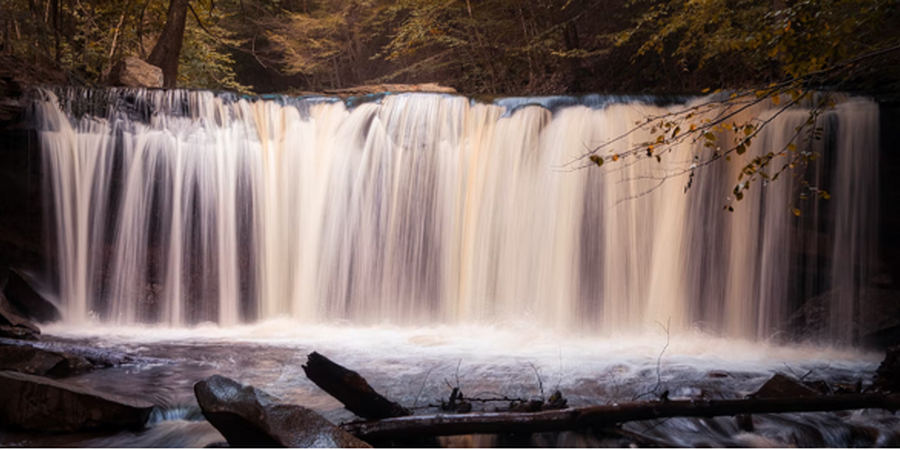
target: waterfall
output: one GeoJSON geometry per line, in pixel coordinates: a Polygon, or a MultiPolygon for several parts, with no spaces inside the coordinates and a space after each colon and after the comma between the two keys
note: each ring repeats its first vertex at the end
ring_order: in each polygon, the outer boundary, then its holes
{"type": "MultiPolygon", "coordinates": [[[[798,200],[805,187],[790,169],[776,183],[755,182],[732,214],[724,210],[742,167],[755,156],[784,148],[810,113],[798,107],[776,115],[772,104],[749,109],[734,119],[773,118],[747,153],[697,168],[688,188],[688,170],[705,147],[689,140],[657,158],[625,158],[596,167],[573,170],[571,162],[587,150],[611,141],[639,123],[686,105],[658,106],[648,99],[592,96],[501,100],[486,104],[458,96],[427,94],[384,95],[361,103],[323,97],[246,98],[200,91],[58,89],[40,92],[34,110],[52,208],[48,228],[65,320],[76,323],[95,317],[107,322],[188,325],[211,320],[223,326],[285,316],[304,322],[348,321],[356,324],[391,323],[401,325],[530,322],[536,326],[608,334],[640,330],[668,323],[674,329],[696,328],[733,337],[766,338],[786,329],[790,315],[805,299],[828,292],[831,336],[847,336],[873,257],[877,198],[878,106],[869,100],[845,99],[819,119],[825,135],[805,178],[831,194],[831,201],[798,200]],[[804,214],[794,217],[792,205],[800,205],[804,214]]],[[[646,130],[613,142],[603,151],[618,152],[653,138],[646,130]]],[[[724,131],[719,140],[731,143],[732,136],[724,131]]]]}

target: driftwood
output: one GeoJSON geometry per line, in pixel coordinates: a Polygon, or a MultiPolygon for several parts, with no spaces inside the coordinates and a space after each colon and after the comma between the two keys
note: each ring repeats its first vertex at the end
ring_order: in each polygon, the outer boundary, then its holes
{"type": "Polygon", "coordinates": [[[308,378],[322,389],[345,405],[346,409],[361,417],[368,419],[383,419],[411,415],[410,411],[398,404],[387,399],[375,391],[362,376],[355,372],[337,364],[316,352],[309,354],[307,364],[302,366],[308,378]]]}
{"type": "Polygon", "coordinates": [[[368,442],[438,436],[474,434],[529,433],[574,430],[591,427],[612,425],[625,422],[676,417],[699,417],[732,416],[742,414],[807,412],[818,412],[873,408],[895,411],[900,409],[900,394],[885,395],[879,394],[850,394],[844,395],[792,398],[756,398],[724,400],[645,402],[634,402],[602,406],[595,406],[529,413],[513,413],[491,412],[460,414],[440,414],[392,418],[375,421],[350,423],[342,425],[343,429],[368,442]]]}

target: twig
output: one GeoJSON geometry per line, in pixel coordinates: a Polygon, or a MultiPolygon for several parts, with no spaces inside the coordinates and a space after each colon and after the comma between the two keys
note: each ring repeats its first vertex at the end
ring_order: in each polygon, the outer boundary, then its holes
{"type": "MultiPolygon", "coordinates": [[[[671,316],[667,321],[667,325],[665,326],[658,322],[655,322],[666,332],[666,342],[659,354],[657,360],[656,368],[657,378],[657,383],[652,390],[635,395],[631,400],[636,400],[647,395],[658,395],[658,391],[661,385],[661,359],[666,351],[670,343],[670,332],[671,316]]],[[[663,402],[667,399],[663,398],[663,402]]]]}
{"type": "Polygon", "coordinates": [[[536,367],[533,363],[529,362],[529,364],[533,370],[537,379],[539,387],[540,393],[540,397],[542,401],[545,401],[545,399],[542,380],[536,367]]]}
{"type": "Polygon", "coordinates": [[[413,408],[415,408],[417,404],[418,399],[421,395],[425,388],[427,381],[428,378],[431,372],[433,371],[434,367],[431,367],[427,372],[423,380],[422,385],[414,400],[414,403],[413,408]]]}

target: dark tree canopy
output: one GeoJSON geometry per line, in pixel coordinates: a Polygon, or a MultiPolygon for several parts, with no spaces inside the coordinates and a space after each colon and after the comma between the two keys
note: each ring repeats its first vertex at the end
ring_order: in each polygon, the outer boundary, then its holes
{"type": "Polygon", "coordinates": [[[741,89],[806,77],[823,88],[895,94],[900,88],[896,71],[897,53],[889,51],[856,65],[852,71],[834,71],[835,66],[873,52],[889,50],[900,45],[896,0],[775,0],[769,3],[750,0],[537,0],[525,2],[518,0],[88,0],[0,0],[0,57],[19,72],[30,71],[33,78],[52,73],[64,74],[64,82],[101,83],[105,72],[121,57],[138,56],[164,69],[166,86],[225,89],[246,92],[254,85],[259,92],[334,89],[375,82],[407,83],[438,82],[469,94],[550,94],[586,92],[698,92],[705,88],[741,89]],[[830,76],[811,80],[806,76],[826,71],[830,76]]]}

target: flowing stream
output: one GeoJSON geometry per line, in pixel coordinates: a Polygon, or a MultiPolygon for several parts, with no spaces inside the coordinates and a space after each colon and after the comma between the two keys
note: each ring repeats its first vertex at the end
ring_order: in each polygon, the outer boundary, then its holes
{"type": "MultiPolygon", "coordinates": [[[[405,404],[427,409],[448,396],[448,384],[459,384],[469,396],[540,397],[559,387],[575,406],[655,397],[668,388],[672,398],[736,398],[751,393],[776,371],[846,383],[867,382],[880,356],[846,348],[874,257],[877,211],[878,105],[865,99],[843,98],[818,120],[825,139],[801,147],[814,157],[803,182],[790,169],[775,183],[755,182],[740,203],[730,198],[741,169],[756,156],[785,149],[809,117],[809,110],[762,103],[734,116],[735,123],[770,120],[748,152],[710,165],[699,165],[714,149],[689,139],[657,157],[624,158],[591,168],[585,152],[602,144],[607,157],[656,138],[648,131],[626,134],[639,122],[711,100],[691,99],[664,104],[659,99],[605,96],[510,98],[484,103],[457,96],[426,94],[381,95],[363,99],[265,97],[249,98],[203,91],[75,88],[40,91],[32,111],[43,154],[50,203],[48,236],[55,260],[44,281],[63,307],[64,321],[44,328],[59,339],[124,350],[165,361],[79,375],[76,382],[145,397],[161,405],[148,432],[77,438],[81,446],[202,446],[222,439],[198,417],[190,386],[200,378],[219,372],[315,409],[337,422],[351,417],[306,380],[299,366],[313,349],[363,373],[377,389],[405,404]],[[781,345],[792,332],[791,315],[806,299],[824,295],[821,343],[781,345]],[[811,202],[818,188],[829,191],[830,201],[811,202]]],[[[894,415],[861,411],[840,414],[759,416],[756,433],[741,432],[731,419],[680,419],[627,425],[631,431],[671,445],[896,445],[894,415]]],[[[535,443],[566,446],[601,445],[590,437],[564,434],[535,443]]],[[[734,131],[717,131],[719,146],[734,142],[734,131]]],[[[470,438],[475,445],[500,445],[496,438],[470,438]]],[[[730,112],[716,109],[696,120],[730,112]]]]}

